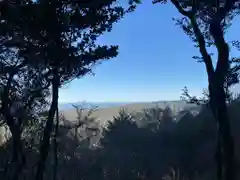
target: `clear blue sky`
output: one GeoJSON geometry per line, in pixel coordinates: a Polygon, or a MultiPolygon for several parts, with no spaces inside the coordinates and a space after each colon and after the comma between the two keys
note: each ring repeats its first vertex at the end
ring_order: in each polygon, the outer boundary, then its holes
{"type": "MultiPolygon", "coordinates": [[[[182,89],[185,85],[189,87],[191,94],[196,95],[201,95],[203,88],[207,88],[207,80],[204,65],[196,62],[191,56],[199,55],[198,49],[194,48],[193,44],[190,40],[182,31],[179,27],[175,26],[172,17],[179,17],[179,14],[171,4],[167,5],[153,5],[147,1],[139,6],[136,11],[128,15],[113,27],[113,31],[102,36],[99,40],[99,44],[108,44],[119,45],[120,52],[118,57],[104,62],[94,68],[95,76],[87,76],[81,79],[73,81],[68,85],[60,90],[59,102],[65,102],[90,101],[94,102],[103,101],[123,102],[142,101],[171,100],[179,99],[182,89]]],[[[235,23],[227,35],[227,40],[233,40],[237,35],[237,28],[240,24],[235,23]]]]}

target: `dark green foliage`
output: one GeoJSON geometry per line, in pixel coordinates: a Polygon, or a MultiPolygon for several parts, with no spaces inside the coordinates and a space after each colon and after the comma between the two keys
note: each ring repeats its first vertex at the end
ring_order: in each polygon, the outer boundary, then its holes
{"type": "MultiPolygon", "coordinates": [[[[110,171],[111,177],[113,179],[125,179],[125,174],[131,179],[140,179],[139,174],[144,179],[160,179],[168,172],[170,167],[175,169],[179,169],[182,177],[193,179],[197,178],[204,179],[215,179],[216,164],[215,159],[215,151],[217,139],[217,134],[215,126],[215,122],[209,107],[203,109],[197,116],[193,116],[190,112],[185,112],[185,114],[178,122],[168,121],[173,123],[160,123],[158,130],[152,131],[149,126],[138,127],[130,119],[130,122],[124,122],[124,119],[129,119],[129,115],[126,113],[125,115],[121,113],[117,120],[111,123],[102,140],[102,153],[101,164],[104,165],[104,161],[108,161],[104,171],[110,171]]],[[[231,118],[232,122],[236,127],[238,123],[237,119],[231,118]]],[[[239,138],[238,136],[234,131],[234,137],[239,138]]],[[[239,103],[232,105],[236,107],[240,104],[239,103]]],[[[168,107],[165,112],[169,112],[168,107]]],[[[160,122],[165,119],[160,118],[160,122]]],[[[153,122],[155,117],[153,113],[153,122]]],[[[137,121],[137,118],[131,117],[137,121]]],[[[230,111],[233,112],[231,107],[230,111]]]]}
{"type": "MultiPolygon", "coordinates": [[[[166,108],[160,112],[159,117],[159,128],[153,131],[149,125],[138,127],[131,119],[139,120],[133,116],[130,118],[129,114],[122,112],[119,115],[108,127],[104,134],[104,138],[101,140],[102,144],[102,153],[101,164],[105,167],[105,171],[109,171],[109,179],[125,179],[126,175],[130,179],[160,179],[168,172],[170,167],[179,169],[182,175],[186,177],[195,177],[197,172],[202,177],[213,173],[213,168],[210,172],[208,168],[214,165],[214,161],[210,156],[206,156],[202,150],[204,145],[210,143],[215,142],[214,120],[212,128],[208,126],[212,123],[207,122],[208,120],[201,117],[202,113],[199,116],[195,117],[189,112],[184,115],[178,122],[174,122],[171,115],[170,108],[166,108]],[[200,162],[203,155],[208,158],[205,162],[210,163],[202,165],[200,162]],[[161,112],[165,112],[164,115],[161,116],[161,112]],[[209,133],[207,133],[207,129],[209,129],[209,133]]],[[[152,116],[152,121],[158,121],[155,117],[156,114],[148,115],[149,121],[152,116]]],[[[214,143],[212,145],[211,152],[214,152],[214,143]]],[[[157,110],[154,108],[148,112],[157,110]]]]}
{"type": "MultiPolygon", "coordinates": [[[[132,180],[137,179],[156,180],[160,179],[168,173],[171,167],[179,171],[182,177],[194,179],[197,177],[201,179],[216,179],[215,174],[215,163],[214,154],[216,143],[216,133],[215,122],[210,110],[204,107],[198,116],[194,116],[189,112],[185,111],[185,115],[177,122],[170,120],[171,114],[169,108],[163,110],[167,114],[158,119],[160,120],[159,128],[154,131],[148,126],[139,127],[136,122],[140,116],[136,117],[132,114],[130,115],[126,110],[121,111],[105,129],[101,141],[101,146],[96,149],[90,149],[84,145],[85,141],[77,138],[74,129],[67,129],[68,125],[64,128],[63,123],[59,129],[59,135],[58,140],[59,148],[57,177],[64,179],[100,179],[104,180],[111,179],[128,179],[132,180]],[[165,122],[172,122],[170,123],[161,123],[165,119],[162,117],[167,117],[165,122]]],[[[27,156],[27,165],[23,173],[26,178],[31,179],[32,175],[32,167],[37,161],[37,140],[30,149],[29,145],[26,150],[27,156]]],[[[239,102],[234,102],[229,108],[234,129],[233,133],[237,139],[240,137],[239,132],[238,112],[239,102]]],[[[46,177],[43,179],[52,179],[54,163],[53,158],[55,156],[51,147],[49,156],[46,162],[46,177]]],[[[1,155],[7,159],[7,150],[2,149],[1,155]]],[[[239,153],[239,144],[235,151],[239,153]]],[[[153,113],[152,119],[156,122],[155,117],[153,113]]],[[[82,135],[79,130],[79,138],[82,135]]],[[[238,163],[240,159],[237,153],[238,163]]],[[[31,135],[38,136],[37,133],[31,135]]]]}
{"type": "MultiPolygon", "coordinates": [[[[13,137],[14,150],[15,154],[13,160],[17,165],[12,169],[20,169],[14,173],[10,173],[10,179],[16,180],[21,172],[20,167],[24,167],[24,162],[18,163],[18,149],[21,149],[21,136],[22,128],[26,124],[30,125],[26,120],[27,118],[22,116],[16,120],[16,116],[13,112],[19,115],[23,114],[22,112],[28,109],[36,114],[44,110],[44,102],[49,94],[51,86],[51,95],[52,97],[41,142],[39,162],[36,173],[36,179],[41,180],[43,177],[44,165],[47,158],[50,145],[50,140],[54,124],[54,117],[58,109],[58,91],[61,86],[75,79],[91,73],[92,67],[105,59],[109,59],[117,56],[118,52],[118,46],[114,46],[98,45],[96,42],[99,36],[106,32],[111,31],[113,24],[119,20],[127,13],[133,11],[137,2],[132,1],[129,8],[125,9],[114,0],[106,1],[67,1],[57,0],[21,1],[14,2],[4,1],[1,5],[0,30],[1,48],[1,54],[3,61],[1,61],[1,82],[2,86],[1,99],[2,104],[1,109],[1,113],[10,129],[13,137]],[[37,111],[35,107],[39,103],[42,109],[37,111]],[[15,105],[24,102],[20,109],[15,105]]],[[[29,115],[30,111],[25,113],[29,115]]]]}

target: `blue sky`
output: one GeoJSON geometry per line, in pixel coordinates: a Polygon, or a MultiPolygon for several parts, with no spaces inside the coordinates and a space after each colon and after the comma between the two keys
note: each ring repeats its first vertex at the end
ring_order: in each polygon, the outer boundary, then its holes
{"type": "MultiPolygon", "coordinates": [[[[146,101],[169,100],[175,100],[179,99],[184,86],[188,86],[191,94],[196,95],[201,95],[203,88],[207,88],[207,80],[204,65],[195,61],[191,57],[195,55],[199,55],[198,49],[194,48],[190,39],[184,34],[180,28],[174,25],[172,18],[181,16],[171,4],[165,5],[152,5],[150,1],[147,1],[139,6],[136,11],[128,15],[118,23],[114,25],[112,32],[103,35],[99,40],[99,44],[108,44],[119,45],[120,48],[118,57],[104,62],[94,68],[95,77],[88,75],[81,79],[75,80],[60,90],[59,102],[66,102],[88,101],[95,102],[127,102],[146,101]]],[[[237,37],[237,24],[236,22],[227,35],[227,40],[232,40],[237,37]]],[[[237,56],[237,51],[233,53],[237,56]]]]}

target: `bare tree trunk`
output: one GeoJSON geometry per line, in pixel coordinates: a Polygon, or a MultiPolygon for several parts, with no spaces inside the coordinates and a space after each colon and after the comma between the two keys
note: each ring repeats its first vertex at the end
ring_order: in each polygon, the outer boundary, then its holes
{"type": "Polygon", "coordinates": [[[44,131],[43,139],[41,143],[40,152],[40,157],[37,168],[36,175],[36,180],[42,180],[43,178],[43,174],[45,167],[45,163],[47,159],[50,145],[50,139],[53,127],[54,116],[56,111],[58,107],[58,103],[59,83],[59,78],[58,74],[57,69],[55,69],[53,75],[54,76],[52,82],[52,103],[50,108],[46,125],[44,131]]]}

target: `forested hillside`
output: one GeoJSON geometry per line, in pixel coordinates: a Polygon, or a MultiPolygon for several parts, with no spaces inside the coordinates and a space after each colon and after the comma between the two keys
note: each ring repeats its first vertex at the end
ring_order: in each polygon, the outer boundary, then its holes
{"type": "MultiPolygon", "coordinates": [[[[151,0],[151,4],[144,4],[147,0],[0,0],[0,133],[0,178],[6,180],[97,180],[163,180],[236,180],[240,178],[240,130],[239,111],[240,105],[238,91],[232,92],[233,87],[239,87],[240,63],[239,55],[240,43],[236,37],[232,38],[228,33],[233,24],[237,24],[240,10],[240,0],[151,0]],[[124,74],[129,86],[134,89],[131,94],[135,98],[131,98],[126,94],[121,97],[128,97],[128,99],[145,98],[146,93],[138,93],[139,87],[147,86],[151,98],[156,97],[156,93],[151,85],[146,84],[154,79],[156,84],[169,83],[168,75],[172,75],[171,80],[192,77],[197,69],[195,65],[182,62],[187,58],[195,60],[204,66],[205,84],[199,79],[190,80],[196,86],[200,83],[208,88],[201,93],[191,95],[183,79],[182,83],[183,91],[178,97],[190,108],[177,110],[170,105],[146,107],[140,104],[138,108],[120,109],[114,107],[111,113],[103,109],[101,119],[97,119],[98,107],[87,108],[74,105],[75,116],[59,110],[60,90],[79,79],[89,80],[84,78],[94,75],[97,66],[118,56],[127,62],[124,67],[119,63],[115,69],[101,66],[108,74],[99,79],[94,79],[95,87],[90,82],[87,90],[89,100],[93,97],[100,99],[99,86],[115,99],[119,92],[124,90],[126,83],[121,79],[124,74]],[[125,28],[118,30],[130,32],[128,38],[114,36],[120,40],[118,45],[112,41],[106,42],[100,38],[117,26],[137,11],[142,13],[141,27],[133,29],[135,19],[125,28]],[[196,50],[181,52],[182,42],[176,42],[171,29],[166,28],[168,23],[158,20],[171,18],[175,24],[189,39],[185,45],[191,44],[196,50]],[[123,50],[129,49],[128,56],[121,56],[120,43],[136,41],[137,48],[122,46],[123,50]],[[149,5],[159,8],[160,16],[154,7],[151,19],[145,19],[149,5]],[[149,20],[160,27],[160,33],[150,26],[141,30],[149,20]],[[119,74],[118,78],[106,87],[102,87],[105,82],[113,77],[114,72],[119,74]],[[140,77],[136,87],[132,86],[135,73],[140,77]],[[162,72],[164,82],[158,81],[157,71],[162,72]],[[152,43],[147,40],[159,37],[159,42],[152,43]],[[165,63],[171,59],[171,68],[166,68],[165,63]],[[170,47],[169,53],[159,50],[170,47]],[[153,74],[152,79],[146,78],[149,72],[153,74]],[[138,31],[139,37],[131,38],[138,31]],[[135,59],[129,56],[135,53],[135,59]],[[150,61],[154,57],[159,61],[150,61]],[[169,11],[170,6],[176,11],[169,11]],[[190,56],[178,57],[179,54],[190,56]],[[157,53],[159,56],[150,56],[157,53]]],[[[172,88],[179,88],[179,82],[175,81],[162,97],[163,100],[172,88]]],[[[85,88],[80,87],[71,94],[72,99],[85,88]]],[[[157,86],[161,90],[164,86],[157,86]]]]}

